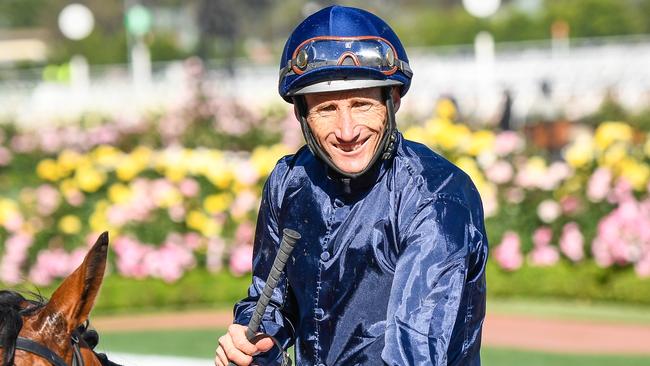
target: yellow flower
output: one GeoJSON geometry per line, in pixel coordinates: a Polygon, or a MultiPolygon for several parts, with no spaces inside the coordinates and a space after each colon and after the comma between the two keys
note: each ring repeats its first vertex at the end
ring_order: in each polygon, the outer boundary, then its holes
{"type": "Polygon", "coordinates": [[[52,159],[44,159],[37,164],[36,171],[37,175],[41,178],[50,181],[56,181],[62,177],[61,171],[56,161],[52,159]]]}
{"type": "Polygon", "coordinates": [[[187,172],[183,164],[179,164],[177,165],[173,164],[167,166],[164,174],[167,179],[173,182],[179,182],[183,180],[187,175],[187,172]]]}
{"type": "Polygon", "coordinates": [[[77,193],[79,189],[77,185],[76,180],[70,178],[68,179],[62,180],[59,185],[59,188],[63,195],[66,196],[77,193]]]}
{"type": "Polygon", "coordinates": [[[419,142],[425,144],[427,143],[426,138],[426,132],[424,128],[420,126],[412,126],[407,129],[404,133],[404,137],[409,140],[419,142]]]}
{"type": "Polygon", "coordinates": [[[100,145],[91,152],[91,156],[95,161],[98,165],[109,168],[112,168],[117,166],[121,163],[123,159],[121,151],[114,147],[109,145],[100,145]]]}
{"type": "Polygon", "coordinates": [[[285,145],[277,144],[269,147],[261,146],[256,147],[253,151],[250,158],[253,165],[257,170],[260,176],[265,176],[269,175],[279,159],[284,155],[289,154],[289,149],[285,145]]]}
{"type": "Polygon", "coordinates": [[[601,158],[601,165],[603,165],[615,169],[617,164],[627,157],[628,153],[627,147],[622,143],[617,143],[612,145],[606,150],[601,158]]]}
{"type": "Polygon", "coordinates": [[[187,214],[186,219],[186,223],[189,228],[196,230],[200,232],[205,228],[209,219],[205,214],[201,212],[196,210],[192,210],[187,214]]]}
{"type": "Polygon", "coordinates": [[[222,227],[218,224],[216,220],[212,219],[208,219],[203,227],[200,231],[203,236],[208,237],[213,237],[218,236],[221,232],[222,227]]]}
{"type": "Polygon", "coordinates": [[[215,194],[207,196],[204,200],[203,205],[205,210],[209,213],[214,214],[218,213],[223,212],[232,204],[233,198],[230,193],[221,193],[219,194],[215,194]]]}
{"type": "Polygon", "coordinates": [[[564,152],[564,157],[566,161],[571,167],[575,168],[579,168],[591,162],[594,158],[594,149],[590,138],[586,137],[587,138],[577,138],[575,142],[566,148],[564,152]]]}
{"type": "Polygon", "coordinates": [[[96,192],[105,183],[106,179],[106,174],[98,170],[93,167],[88,165],[89,166],[84,166],[77,169],[75,177],[76,182],[80,189],[87,192],[96,192]]]}
{"type": "Polygon", "coordinates": [[[131,189],[125,185],[120,183],[115,183],[109,187],[108,192],[108,197],[113,203],[120,204],[125,203],[129,201],[131,197],[131,189]]]}
{"type": "Polygon", "coordinates": [[[491,131],[485,130],[481,130],[472,134],[472,136],[469,142],[469,146],[467,148],[467,153],[473,156],[477,156],[486,151],[490,150],[494,147],[495,139],[495,135],[491,131]]]}
{"type": "Polygon", "coordinates": [[[232,172],[224,166],[221,166],[221,169],[215,169],[209,172],[207,176],[208,180],[218,188],[222,190],[226,190],[230,185],[234,178],[232,172]]]}
{"type": "Polygon", "coordinates": [[[650,169],[647,164],[639,162],[632,158],[627,157],[622,159],[619,165],[620,171],[620,175],[628,181],[632,186],[636,190],[640,191],[645,190],[647,184],[650,177],[650,169]]]}
{"type": "Polygon", "coordinates": [[[137,164],[144,167],[149,165],[151,161],[153,155],[153,151],[149,147],[143,146],[138,146],[129,154],[130,158],[134,160],[137,164]]]}
{"type": "Polygon", "coordinates": [[[632,128],[628,125],[622,122],[605,122],[600,124],[595,133],[595,142],[597,147],[602,150],[606,149],[615,142],[623,142],[628,143],[632,140],[633,134],[632,128]]]}
{"type": "Polygon", "coordinates": [[[156,203],[159,207],[163,208],[167,208],[175,206],[180,204],[183,202],[183,198],[180,192],[177,189],[173,188],[172,189],[168,189],[163,192],[160,196],[156,197],[156,203]]]}
{"type": "Polygon", "coordinates": [[[141,168],[140,164],[132,158],[127,156],[116,168],[115,172],[118,179],[126,182],[130,181],[134,178],[141,172],[141,168]]]}
{"type": "Polygon", "coordinates": [[[111,227],[106,216],[106,212],[109,206],[109,202],[105,200],[100,200],[95,204],[95,209],[89,218],[89,223],[91,231],[96,232],[102,232],[111,229],[111,230],[115,229],[111,227]]]}
{"type": "Polygon", "coordinates": [[[474,183],[479,191],[480,192],[485,188],[487,188],[487,182],[477,164],[476,160],[466,156],[463,156],[456,160],[456,165],[462,170],[467,173],[474,183]]]}
{"type": "Polygon", "coordinates": [[[4,198],[0,198],[0,224],[4,224],[6,220],[11,218],[16,215],[19,214],[19,210],[18,206],[16,202],[12,200],[4,198]]]}
{"type": "Polygon", "coordinates": [[[67,215],[60,218],[58,226],[60,231],[66,234],[76,234],[80,232],[82,227],[82,224],[79,218],[73,215],[67,215]]]}
{"type": "Polygon", "coordinates": [[[69,174],[76,169],[78,165],[82,160],[82,155],[74,150],[66,149],[59,154],[58,159],[58,165],[63,175],[67,176],[69,174]]]}
{"type": "Polygon", "coordinates": [[[466,125],[453,123],[446,120],[438,119],[428,123],[427,126],[431,133],[429,138],[431,143],[440,146],[444,151],[453,152],[454,150],[465,151],[467,148],[471,139],[471,130],[466,125]]]}
{"type": "Polygon", "coordinates": [[[448,98],[443,98],[437,102],[436,107],[436,115],[442,119],[451,120],[455,120],[457,112],[456,107],[452,101],[448,98]]]}

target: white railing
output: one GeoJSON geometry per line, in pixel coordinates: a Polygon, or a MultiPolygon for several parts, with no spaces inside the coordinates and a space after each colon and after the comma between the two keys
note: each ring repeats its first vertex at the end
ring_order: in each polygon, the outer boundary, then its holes
{"type": "MultiPolygon", "coordinates": [[[[630,36],[572,40],[569,48],[556,48],[548,41],[496,43],[494,60],[486,62],[476,62],[472,46],[458,46],[409,49],[411,62],[415,75],[411,89],[403,102],[403,109],[419,115],[429,115],[437,99],[443,95],[453,95],[465,116],[487,121],[496,120],[500,113],[502,93],[507,88],[513,95],[513,116],[522,122],[538,100],[540,81],[547,80],[554,90],[553,101],[570,118],[577,118],[596,109],[607,92],[614,93],[623,105],[635,109],[646,107],[650,101],[650,36],[630,36]]],[[[132,83],[127,65],[94,66],[90,68],[90,85],[83,90],[64,84],[42,82],[42,70],[17,71],[0,69],[0,117],[10,115],[25,123],[49,123],[54,119],[63,120],[88,110],[110,113],[138,113],[145,109],[162,107],[176,101],[184,79],[182,62],[154,63],[152,79],[148,85],[138,87],[132,83]]],[[[219,65],[207,64],[206,81],[217,94],[239,98],[248,103],[282,103],[277,93],[277,65],[255,65],[245,60],[237,60],[234,79],[219,65]]]]}

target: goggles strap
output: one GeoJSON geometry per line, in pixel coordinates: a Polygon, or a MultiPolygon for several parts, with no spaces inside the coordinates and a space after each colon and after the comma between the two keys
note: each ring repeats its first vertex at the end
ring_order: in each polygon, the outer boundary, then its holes
{"type": "Polygon", "coordinates": [[[381,140],[373,157],[367,166],[360,172],[351,174],[342,171],[335,165],[316,140],[312,133],[307,121],[308,110],[305,97],[300,95],[294,97],[294,103],[297,107],[302,131],[306,142],[309,148],[314,155],[325,163],[337,173],[347,178],[354,179],[360,177],[372,169],[375,164],[379,159],[388,160],[392,157],[395,149],[395,143],[397,139],[394,104],[392,97],[392,87],[384,87],[382,90],[382,95],[384,99],[387,110],[387,115],[386,128],[381,140]]]}

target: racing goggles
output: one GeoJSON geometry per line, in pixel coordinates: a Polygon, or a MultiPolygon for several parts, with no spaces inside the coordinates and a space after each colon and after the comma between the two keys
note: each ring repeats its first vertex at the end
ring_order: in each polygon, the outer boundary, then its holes
{"type": "Polygon", "coordinates": [[[380,37],[369,36],[361,37],[343,37],[321,36],[306,40],[297,47],[287,65],[280,72],[280,78],[293,74],[300,75],[312,70],[328,66],[342,66],[361,67],[374,69],[388,76],[400,70],[409,77],[413,75],[408,63],[398,59],[396,50],[391,43],[380,37]]]}

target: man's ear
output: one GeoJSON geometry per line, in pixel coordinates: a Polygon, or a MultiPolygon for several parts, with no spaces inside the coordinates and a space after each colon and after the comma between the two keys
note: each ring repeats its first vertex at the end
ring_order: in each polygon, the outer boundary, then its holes
{"type": "Polygon", "coordinates": [[[391,93],[392,91],[392,97],[394,106],[394,110],[396,113],[399,109],[401,104],[401,88],[397,87],[393,87],[391,93]]]}

